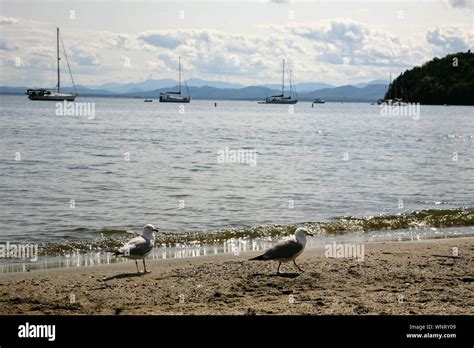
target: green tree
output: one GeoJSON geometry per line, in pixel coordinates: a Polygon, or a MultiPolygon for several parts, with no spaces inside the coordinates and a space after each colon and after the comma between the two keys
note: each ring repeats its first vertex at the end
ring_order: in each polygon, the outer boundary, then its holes
{"type": "Polygon", "coordinates": [[[391,98],[398,97],[410,102],[418,102],[422,104],[445,104],[474,105],[474,54],[469,51],[465,52],[460,52],[448,55],[442,58],[434,58],[430,61],[425,63],[420,67],[416,67],[406,71],[395,79],[386,93],[385,98],[391,98]]]}

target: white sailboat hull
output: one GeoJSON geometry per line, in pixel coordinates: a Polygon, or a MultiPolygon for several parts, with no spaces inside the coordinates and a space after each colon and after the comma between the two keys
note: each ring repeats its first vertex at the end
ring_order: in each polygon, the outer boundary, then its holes
{"type": "Polygon", "coordinates": [[[259,103],[266,104],[295,104],[299,101],[295,99],[267,99],[264,101],[259,103]]]}
{"type": "Polygon", "coordinates": [[[189,97],[180,97],[182,96],[177,97],[168,95],[163,95],[159,97],[159,102],[170,103],[190,103],[191,98],[189,97]]]}
{"type": "Polygon", "coordinates": [[[282,86],[281,95],[269,96],[271,97],[264,98],[266,99],[257,103],[260,104],[296,104],[298,101],[295,88],[294,93],[296,95],[292,95],[291,71],[290,69],[290,95],[287,97],[284,96],[284,92],[285,80],[284,75],[285,77],[285,61],[283,58],[282,80],[282,86]]]}
{"type": "MultiPolygon", "coordinates": [[[[25,94],[27,94],[30,100],[51,101],[74,101],[77,95],[78,94],[66,93],[60,93],[60,59],[59,47],[60,37],[59,26],[57,29],[56,42],[57,40],[57,86],[57,92],[44,88],[28,89],[25,94]]],[[[74,80],[72,76],[72,73],[69,67],[69,63],[66,55],[66,60],[68,65],[69,71],[73,85],[74,87],[74,80]]],[[[64,44],[63,46],[64,52],[65,52],[64,44]]]]}
{"type": "Polygon", "coordinates": [[[181,93],[181,57],[179,57],[178,69],[179,73],[179,91],[177,92],[170,92],[160,93],[159,102],[162,103],[190,103],[191,97],[190,97],[188,88],[185,81],[185,83],[188,94],[187,96],[183,96],[181,93]]]}
{"type": "Polygon", "coordinates": [[[53,93],[50,94],[42,94],[44,95],[36,94],[29,94],[28,98],[31,100],[53,101],[74,101],[77,95],[73,94],[53,93]]]}

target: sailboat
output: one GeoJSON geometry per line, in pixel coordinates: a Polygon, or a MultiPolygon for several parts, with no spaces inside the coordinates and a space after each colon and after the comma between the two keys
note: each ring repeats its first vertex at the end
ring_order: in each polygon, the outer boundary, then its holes
{"type": "Polygon", "coordinates": [[[398,98],[398,92],[396,82],[397,84],[397,79],[395,79],[392,84],[392,75],[390,72],[390,81],[388,87],[388,92],[387,90],[383,99],[379,99],[377,104],[380,105],[384,104],[389,105],[403,106],[407,104],[406,99],[404,96],[403,79],[399,75],[400,79],[400,88],[401,98],[398,98]],[[392,90],[394,90],[394,94],[395,94],[394,98],[392,98],[392,90]]]}
{"type": "Polygon", "coordinates": [[[388,96],[388,91],[391,91],[392,81],[392,73],[390,73],[390,80],[389,84],[386,88],[385,91],[384,98],[379,99],[377,102],[378,105],[387,104],[387,105],[391,105],[391,100],[389,94],[388,96]]]}
{"type": "Polygon", "coordinates": [[[185,80],[184,82],[187,92],[188,96],[183,96],[181,93],[181,57],[179,57],[179,81],[178,88],[179,88],[178,92],[170,92],[160,93],[159,101],[161,102],[176,103],[189,103],[191,99],[188,87],[185,80]]]}
{"type": "Polygon", "coordinates": [[[296,89],[292,83],[291,76],[291,69],[290,72],[290,94],[287,98],[284,94],[285,90],[285,61],[283,58],[282,63],[283,63],[282,76],[282,93],[279,95],[272,96],[268,97],[263,101],[259,102],[261,104],[296,104],[298,101],[296,91],[296,89]]]}
{"type": "MultiPolygon", "coordinates": [[[[74,101],[78,93],[61,93],[60,88],[60,57],[59,50],[60,32],[58,27],[57,29],[57,87],[57,92],[52,91],[47,89],[28,89],[25,94],[27,94],[30,100],[39,100],[62,101],[74,101]]],[[[70,67],[65,50],[64,45],[61,37],[61,42],[63,47],[64,53],[71,78],[74,90],[75,90],[74,80],[71,72],[70,67]]]]}

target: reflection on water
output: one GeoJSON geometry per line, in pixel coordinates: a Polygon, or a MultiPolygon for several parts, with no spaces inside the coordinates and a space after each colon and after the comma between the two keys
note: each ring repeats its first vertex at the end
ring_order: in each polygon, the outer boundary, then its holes
{"type": "Polygon", "coordinates": [[[186,115],[180,114],[176,105],[150,105],[141,100],[114,98],[83,98],[96,104],[96,119],[90,120],[85,117],[57,117],[54,103],[33,103],[23,96],[0,95],[0,174],[0,242],[31,243],[58,243],[67,238],[85,240],[92,231],[111,230],[140,232],[144,224],[153,223],[163,231],[185,234],[206,231],[249,229],[254,226],[287,225],[310,221],[325,221],[342,216],[368,216],[389,215],[430,209],[473,208],[473,181],[474,107],[423,105],[419,121],[403,117],[380,117],[380,108],[361,103],[329,103],[313,108],[309,102],[298,102],[292,115],[285,107],[262,105],[249,101],[220,101],[217,110],[209,101],[196,100],[186,106],[186,115]],[[256,151],[258,158],[256,167],[240,163],[219,163],[218,152],[226,148],[256,151]],[[14,160],[17,152],[21,155],[21,161],[14,160]]]}
{"type": "MultiPolygon", "coordinates": [[[[435,228],[388,231],[378,231],[367,233],[329,236],[321,235],[308,239],[307,248],[319,249],[332,242],[345,243],[365,243],[399,241],[412,241],[443,238],[451,238],[467,236],[474,236],[474,227],[463,227],[459,228],[445,228],[439,229],[435,228]]],[[[173,247],[156,247],[146,260],[161,260],[191,258],[223,254],[238,256],[242,253],[266,250],[282,238],[267,238],[254,239],[242,238],[229,239],[219,245],[180,245],[173,247]]],[[[0,265],[0,273],[28,272],[38,270],[98,266],[130,261],[124,258],[114,256],[110,253],[100,251],[87,253],[71,253],[63,256],[39,258],[37,262],[24,262],[8,260],[8,262],[0,265]]]]}

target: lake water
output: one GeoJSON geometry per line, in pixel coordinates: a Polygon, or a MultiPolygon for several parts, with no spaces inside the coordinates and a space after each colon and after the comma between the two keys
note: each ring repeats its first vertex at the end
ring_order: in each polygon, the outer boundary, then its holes
{"type": "Polygon", "coordinates": [[[311,221],[325,221],[341,216],[366,217],[381,214],[394,214],[431,209],[474,208],[474,107],[454,106],[420,106],[419,115],[381,115],[381,106],[357,103],[296,104],[293,109],[287,105],[262,105],[252,101],[216,101],[194,100],[189,104],[144,103],[142,99],[92,98],[77,97],[76,102],[94,103],[95,115],[57,115],[56,102],[31,102],[24,96],[0,96],[0,172],[0,242],[49,243],[90,238],[99,231],[141,231],[143,224],[152,223],[163,231],[182,233],[248,229],[254,226],[287,225],[311,221]],[[233,158],[218,155],[233,150],[248,150],[246,157],[234,159],[244,163],[233,163],[233,158]]]}

